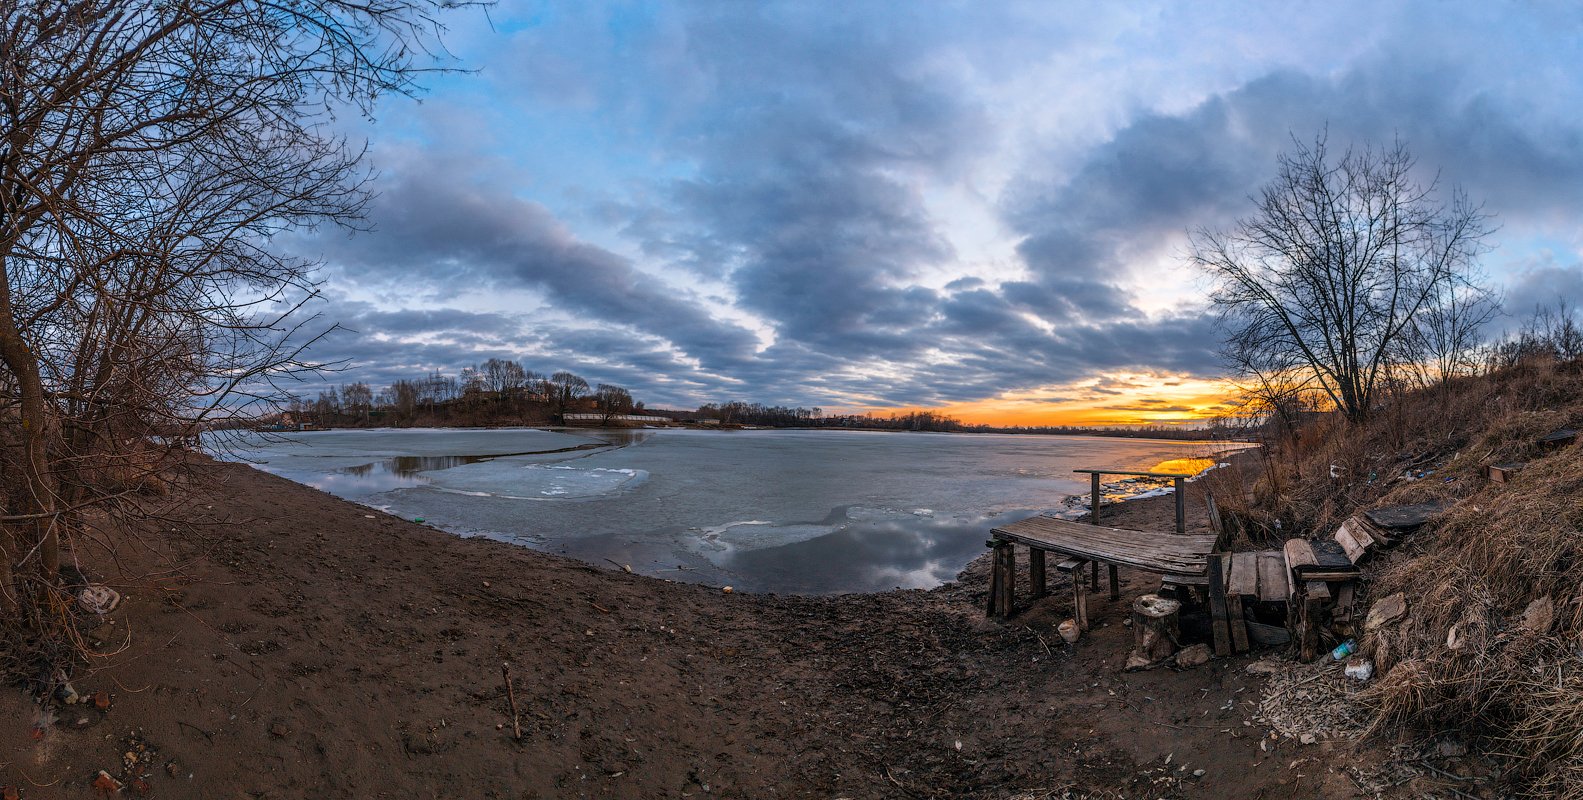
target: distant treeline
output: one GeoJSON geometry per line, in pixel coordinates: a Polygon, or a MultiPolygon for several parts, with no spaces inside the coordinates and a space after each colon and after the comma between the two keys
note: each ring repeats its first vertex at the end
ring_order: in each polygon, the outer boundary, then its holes
{"type": "Polygon", "coordinates": [[[437,371],[415,379],[401,379],[377,390],[362,381],[321,390],[315,398],[295,397],[274,422],[323,427],[372,427],[542,425],[565,423],[567,415],[599,414],[594,423],[618,424],[629,415],[669,419],[674,423],[731,427],[830,428],[906,431],[1082,435],[1199,440],[1236,437],[1239,433],[1218,419],[1202,429],[1163,425],[1091,427],[1067,426],[996,426],[968,423],[936,411],[915,411],[886,414],[825,415],[822,408],[774,406],[736,401],[706,404],[695,410],[648,409],[625,388],[610,384],[593,384],[568,370],[541,375],[512,360],[492,359],[448,375],[437,371]]]}
{"type": "Polygon", "coordinates": [[[290,423],[335,427],[364,427],[531,425],[560,423],[568,413],[599,413],[609,422],[620,416],[646,413],[626,388],[610,384],[591,385],[586,379],[565,370],[545,375],[524,368],[518,361],[491,359],[481,364],[465,367],[455,377],[437,371],[413,380],[402,379],[376,390],[361,381],[321,391],[316,398],[294,398],[284,410],[290,423]]]}
{"type": "Polygon", "coordinates": [[[1157,425],[1092,427],[1070,426],[998,426],[965,423],[954,417],[935,411],[897,412],[885,415],[874,414],[825,416],[820,408],[769,406],[753,403],[729,402],[702,406],[695,412],[664,411],[652,410],[647,413],[679,419],[712,418],[725,425],[735,424],[768,427],[806,427],[909,431],[1067,435],[1097,435],[1123,437],[1198,440],[1235,438],[1244,433],[1227,420],[1209,420],[1203,428],[1157,425]]]}

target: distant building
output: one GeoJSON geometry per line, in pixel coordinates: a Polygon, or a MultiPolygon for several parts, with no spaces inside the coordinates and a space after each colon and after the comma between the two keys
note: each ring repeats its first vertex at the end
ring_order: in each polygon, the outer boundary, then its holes
{"type": "Polygon", "coordinates": [[[612,415],[608,416],[601,413],[567,413],[562,415],[563,421],[568,425],[596,425],[610,423],[667,424],[672,422],[671,418],[660,416],[630,414],[612,415]]]}

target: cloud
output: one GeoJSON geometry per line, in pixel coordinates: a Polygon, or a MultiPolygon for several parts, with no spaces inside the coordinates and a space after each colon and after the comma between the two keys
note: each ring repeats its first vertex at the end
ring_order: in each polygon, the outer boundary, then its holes
{"type": "MultiPolygon", "coordinates": [[[[360,333],[332,344],[373,376],[409,369],[455,369],[494,354],[521,357],[534,369],[575,368],[593,379],[626,384],[655,404],[687,405],[728,398],[811,405],[938,405],[1026,395],[1091,380],[1090,400],[1138,388],[1095,380],[1129,370],[1177,380],[1217,375],[1216,333],[1194,277],[1179,260],[1189,229],[1231,225],[1292,142],[1327,129],[1333,146],[1403,138],[1420,158],[1424,177],[1461,185],[1505,225],[1494,268],[1512,309],[1560,293],[1583,298],[1572,219],[1583,200],[1583,129],[1572,112],[1583,93],[1572,66],[1583,47],[1560,33],[1578,21],[1573,11],[1538,8],[1498,16],[1437,5],[1327,7],[1290,28],[1289,15],[1220,7],[1107,10],[1076,18],[1058,8],[919,6],[902,15],[883,5],[721,4],[644,7],[590,3],[503,14],[496,27],[463,31],[483,77],[444,79],[433,103],[399,112],[401,138],[377,145],[383,174],[370,213],[377,232],[348,239],[324,234],[292,245],[328,259],[336,313],[360,333]],[[1540,243],[1558,253],[1549,263],[1532,258],[1540,243]]],[[[1168,394],[1138,406],[1180,407],[1168,394]]]]}

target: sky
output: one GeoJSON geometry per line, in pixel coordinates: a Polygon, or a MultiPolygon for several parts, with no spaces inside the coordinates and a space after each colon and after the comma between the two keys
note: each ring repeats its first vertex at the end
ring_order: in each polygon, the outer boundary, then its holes
{"type": "Polygon", "coordinates": [[[282,245],[324,263],[320,318],[341,325],[313,354],[348,365],[333,381],[381,384],[500,357],[628,387],[651,407],[684,408],[728,400],[822,407],[827,413],[938,408],[968,421],[1002,424],[1127,424],[1182,421],[1217,412],[1226,396],[1205,280],[1184,260],[1190,230],[1231,226],[1292,144],[1326,131],[1331,148],[1405,141],[1426,179],[1463,188],[1499,225],[1482,265],[1515,321],[1543,302],[1583,298],[1583,6],[1534,2],[1314,3],[841,2],[503,3],[447,15],[443,64],[469,71],[426,76],[421,98],[386,98],[370,120],[344,114],[337,124],[367,144],[378,177],[366,232],[304,231],[282,245]]]}

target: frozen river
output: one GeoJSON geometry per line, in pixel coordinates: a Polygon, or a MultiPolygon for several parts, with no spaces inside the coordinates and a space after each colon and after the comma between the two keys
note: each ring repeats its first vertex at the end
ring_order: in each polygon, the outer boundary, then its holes
{"type": "Polygon", "coordinates": [[[949,580],[983,549],[990,526],[1058,507],[1065,497],[1087,491],[1087,479],[1071,471],[1082,466],[1143,470],[1168,460],[1207,456],[1207,444],[1113,438],[832,431],[757,431],[655,430],[553,432],[530,429],[335,430],[243,439],[239,452],[258,467],[342,497],[462,535],[486,536],[601,564],[628,564],[638,573],[755,591],[829,593],[934,586],[949,580]]]}

